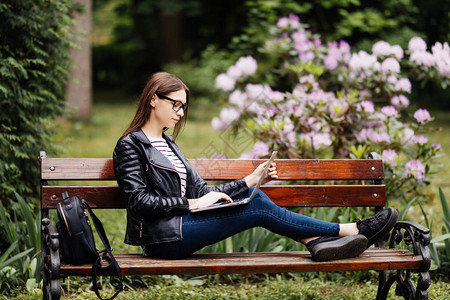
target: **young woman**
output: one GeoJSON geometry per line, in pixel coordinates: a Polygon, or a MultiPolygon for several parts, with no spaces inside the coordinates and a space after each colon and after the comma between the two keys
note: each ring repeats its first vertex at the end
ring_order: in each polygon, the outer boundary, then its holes
{"type": "MultiPolygon", "coordinates": [[[[114,167],[119,187],[127,204],[127,225],[125,243],[143,247],[143,256],[171,259],[185,258],[207,245],[217,242],[249,228],[259,226],[281,235],[289,237],[306,245],[314,260],[321,261],[350,258],[358,256],[393,227],[397,219],[398,212],[390,207],[367,219],[345,224],[329,223],[289,211],[274,204],[263,192],[259,191],[249,204],[199,213],[190,213],[191,209],[209,206],[222,199],[232,203],[234,197],[249,195],[262,173],[267,162],[260,165],[250,174],[244,178],[209,187],[189,162],[174,141],[184,126],[188,112],[190,91],[178,77],[168,73],[160,72],[153,75],[148,81],[139,100],[136,114],[129,127],[118,141],[113,155],[114,167]],[[164,130],[174,128],[173,136],[165,135],[164,130]]],[[[276,164],[272,162],[266,180],[278,178],[276,164]]]]}

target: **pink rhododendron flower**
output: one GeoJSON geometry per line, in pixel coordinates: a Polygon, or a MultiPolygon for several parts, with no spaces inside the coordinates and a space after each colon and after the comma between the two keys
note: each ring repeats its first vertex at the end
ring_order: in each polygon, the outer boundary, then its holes
{"type": "Polygon", "coordinates": [[[425,124],[432,120],[429,112],[425,109],[418,109],[414,114],[414,118],[416,119],[419,124],[425,124]]]}
{"type": "Polygon", "coordinates": [[[329,70],[331,70],[335,69],[338,65],[338,60],[332,55],[328,54],[324,59],[324,63],[325,67],[329,70]]]}
{"type": "Polygon", "coordinates": [[[256,72],[257,68],[257,63],[255,59],[251,56],[245,56],[247,57],[242,57],[236,62],[235,66],[241,70],[243,76],[247,76],[252,75],[256,72]]]}
{"type": "Polygon", "coordinates": [[[350,46],[346,41],[342,40],[339,43],[339,47],[344,58],[347,57],[349,58],[350,56],[350,46]]]}
{"type": "Polygon", "coordinates": [[[263,107],[261,112],[264,118],[270,118],[274,116],[277,112],[277,108],[275,106],[271,106],[269,107],[263,107]]]}
{"type": "Polygon", "coordinates": [[[214,130],[218,131],[222,131],[226,129],[227,127],[225,123],[217,117],[214,117],[211,122],[211,126],[212,126],[214,130]]]}
{"type": "Polygon", "coordinates": [[[390,138],[389,135],[385,132],[378,132],[373,129],[369,128],[365,128],[355,135],[357,139],[359,142],[363,142],[370,141],[375,143],[390,142],[390,138]]]}
{"type": "Polygon", "coordinates": [[[283,17],[279,19],[277,23],[277,27],[284,29],[285,29],[288,27],[295,29],[299,28],[300,24],[300,19],[298,16],[291,14],[290,13],[289,17],[283,17]]]}
{"type": "Polygon", "coordinates": [[[386,80],[386,82],[393,84],[395,87],[395,83],[396,84],[398,80],[396,76],[396,73],[395,75],[393,74],[389,76],[388,76],[386,80]]]}
{"type": "Polygon", "coordinates": [[[246,89],[246,93],[249,99],[261,99],[266,100],[268,99],[271,92],[272,91],[268,85],[254,84],[247,84],[246,89]]]}
{"type": "Polygon", "coordinates": [[[319,48],[321,45],[322,44],[321,40],[316,38],[316,39],[313,40],[313,43],[315,48],[319,48]]]}
{"type": "Polygon", "coordinates": [[[426,67],[432,67],[435,63],[435,57],[430,53],[426,51],[415,51],[417,52],[413,52],[410,56],[410,61],[415,63],[418,65],[422,65],[426,67]]]}
{"type": "Polygon", "coordinates": [[[400,132],[399,133],[399,137],[403,145],[409,144],[413,142],[412,139],[414,136],[414,130],[413,130],[410,128],[405,128],[400,132]]]}
{"type": "Polygon", "coordinates": [[[229,76],[225,74],[221,74],[217,76],[215,80],[215,87],[222,90],[226,92],[229,92],[233,90],[235,86],[235,79],[234,79],[229,76]]]}
{"type": "Polygon", "coordinates": [[[313,141],[313,145],[315,149],[319,149],[320,148],[330,146],[332,143],[331,137],[329,133],[315,133],[312,137],[313,141]]]}
{"type": "Polygon", "coordinates": [[[390,117],[394,117],[392,118],[398,117],[398,112],[395,108],[394,106],[384,106],[381,110],[381,111],[385,116],[390,117]]]}
{"type": "Polygon", "coordinates": [[[407,97],[401,94],[400,95],[396,95],[391,98],[391,104],[399,110],[403,109],[409,106],[410,103],[407,97]]]}
{"type": "Polygon", "coordinates": [[[384,41],[377,41],[372,47],[372,53],[376,55],[377,56],[386,55],[384,56],[388,56],[391,54],[390,47],[391,49],[391,45],[388,42],[384,41]]]}
{"type": "Polygon", "coordinates": [[[403,58],[404,54],[402,47],[399,45],[394,45],[391,47],[392,55],[393,53],[395,57],[399,60],[401,60],[403,58]]]}
{"type": "Polygon", "coordinates": [[[241,77],[243,73],[242,70],[235,65],[229,67],[226,74],[230,77],[234,79],[235,80],[239,79],[239,77],[241,77]]]}
{"type": "Polygon", "coordinates": [[[391,57],[389,57],[383,61],[381,65],[381,69],[384,74],[391,73],[399,73],[400,71],[400,65],[397,60],[391,57]]]}
{"type": "Polygon", "coordinates": [[[362,111],[369,114],[373,114],[375,111],[375,107],[373,102],[371,101],[365,100],[358,104],[357,109],[358,111],[362,111]]]}
{"type": "Polygon", "coordinates": [[[211,125],[217,131],[222,131],[226,129],[231,126],[232,122],[239,118],[240,114],[238,110],[236,108],[232,107],[227,107],[229,108],[223,108],[220,113],[220,117],[218,119],[217,117],[213,118],[211,125]]]}
{"type": "Polygon", "coordinates": [[[302,133],[301,135],[301,139],[303,140],[314,147],[314,149],[319,149],[321,148],[330,146],[332,143],[331,137],[329,133],[307,132],[309,133],[302,133]]]}
{"type": "Polygon", "coordinates": [[[287,17],[283,17],[279,19],[277,23],[277,27],[282,28],[287,28],[289,24],[289,19],[287,17]]]}
{"type": "Polygon", "coordinates": [[[252,153],[250,152],[245,152],[247,153],[242,153],[239,157],[239,159],[256,159],[259,157],[253,157],[252,153]]]}
{"type": "Polygon", "coordinates": [[[340,101],[336,100],[338,101],[333,101],[330,105],[330,107],[331,117],[335,118],[343,115],[346,113],[349,107],[349,105],[347,102],[343,101],[340,101]]]}
{"type": "Polygon", "coordinates": [[[398,80],[395,85],[395,90],[397,91],[411,93],[411,88],[412,88],[410,80],[407,78],[402,78],[398,80]]]}
{"type": "Polygon", "coordinates": [[[247,94],[239,90],[234,90],[230,95],[228,99],[229,103],[241,108],[245,107],[247,100],[247,94]]]}
{"type": "Polygon", "coordinates": [[[384,150],[383,149],[382,158],[383,162],[391,166],[396,166],[396,160],[398,155],[397,154],[394,150],[388,149],[384,150]]]}
{"type": "Polygon", "coordinates": [[[385,132],[381,132],[381,133],[374,130],[369,130],[368,133],[368,137],[371,141],[376,143],[387,142],[387,143],[391,141],[390,140],[389,135],[385,132]]]}
{"type": "Polygon", "coordinates": [[[299,82],[302,83],[308,83],[312,84],[316,82],[314,75],[310,74],[308,75],[307,75],[300,77],[299,82]]]}
{"type": "Polygon", "coordinates": [[[424,136],[420,135],[418,136],[414,136],[413,138],[413,142],[416,143],[420,144],[424,144],[428,142],[428,138],[424,136]]]}
{"type": "Polygon", "coordinates": [[[424,178],[425,168],[422,163],[418,160],[412,160],[408,162],[407,162],[405,166],[405,168],[407,176],[412,177],[412,176],[416,178],[419,181],[423,181],[424,178]]]}
{"type": "Polygon", "coordinates": [[[314,59],[314,54],[311,50],[314,48],[314,44],[307,38],[306,34],[302,31],[298,31],[292,34],[292,38],[294,43],[294,46],[298,53],[301,61],[306,62],[310,61],[314,59]]]}
{"type": "Polygon", "coordinates": [[[432,51],[435,63],[435,65],[440,75],[446,78],[450,78],[450,48],[448,43],[446,42],[443,44],[439,43],[441,42],[436,42],[434,46],[432,47],[432,51]]]}
{"type": "Polygon", "coordinates": [[[268,99],[273,102],[278,102],[284,100],[284,94],[282,92],[276,91],[271,91],[269,94],[269,95],[268,99]]]}
{"type": "Polygon", "coordinates": [[[450,78],[450,63],[444,63],[440,62],[437,64],[437,68],[440,75],[447,78],[450,78]]]}
{"type": "Polygon", "coordinates": [[[266,143],[262,142],[256,142],[251,152],[251,156],[254,158],[259,158],[267,156],[269,153],[269,147],[266,143]]]}
{"type": "Polygon", "coordinates": [[[394,55],[399,60],[404,57],[403,56],[403,49],[398,45],[394,45],[392,46],[388,43],[384,41],[379,41],[374,44],[372,48],[372,53],[377,56],[387,56],[394,55]]]}
{"type": "Polygon", "coordinates": [[[327,69],[331,70],[335,69],[338,65],[339,60],[340,61],[347,61],[350,57],[350,47],[347,42],[343,41],[338,42],[334,41],[335,42],[331,42],[327,43],[328,52],[326,57],[324,59],[324,64],[327,69]]]}
{"type": "Polygon", "coordinates": [[[436,150],[441,150],[441,144],[432,144],[432,147],[436,150]]]}
{"type": "Polygon", "coordinates": [[[417,51],[426,51],[427,47],[426,43],[422,38],[418,37],[415,37],[411,38],[408,44],[408,49],[410,53],[413,53],[417,51]]]}
{"type": "Polygon", "coordinates": [[[357,72],[371,69],[374,70],[379,70],[381,67],[375,55],[371,55],[364,51],[361,51],[357,53],[353,53],[349,61],[349,66],[352,71],[357,72]]]}

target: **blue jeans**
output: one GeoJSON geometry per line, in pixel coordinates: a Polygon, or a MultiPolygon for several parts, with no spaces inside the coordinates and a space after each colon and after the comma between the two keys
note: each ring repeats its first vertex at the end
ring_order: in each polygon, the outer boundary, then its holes
{"type": "MultiPolygon", "coordinates": [[[[182,240],[174,242],[148,245],[143,247],[143,256],[171,259],[176,259],[185,258],[206,246],[220,241],[245,230],[255,227],[261,227],[278,234],[289,237],[296,240],[303,237],[324,236],[337,236],[339,232],[339,224],[326,222],[289,211],[274,204],[270,198],[260,190],[251,202],[245,205],[207,211],[204,212],[184,215],[182,218],[182,240]]],[[[249,196],[253,188],[248,193],[247,197],[249,196]]]]}

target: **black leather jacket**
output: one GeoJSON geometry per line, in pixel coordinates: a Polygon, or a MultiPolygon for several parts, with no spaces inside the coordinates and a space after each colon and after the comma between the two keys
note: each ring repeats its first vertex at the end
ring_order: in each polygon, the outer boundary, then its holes
{"type": "Polygon", "coordinates": [[[182,239],[181,224],[182,215],[189,213],[188,199],[198,198],[212,191],[223,192],[233,197],[248,190],[245,180],[241,179],[214,186],[208,186],[191,164],[186,160],[185,156],[174,141],[171,136],[163,135],[170,147],[186,166],[187,176],[186,195],[182,198],[180,188],[180,178],[170,161],[155,148],[151,144],[140,128],[120,138],[115,148],[113,156],[115,176],[127,206],[127,223],[125,243],[132,245],[146,245],[150,244],[177,241],[182,239]]]}

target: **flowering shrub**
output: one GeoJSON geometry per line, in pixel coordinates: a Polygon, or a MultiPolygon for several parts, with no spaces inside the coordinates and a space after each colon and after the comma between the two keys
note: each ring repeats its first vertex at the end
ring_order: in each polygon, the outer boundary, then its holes
{"type": "MultiPolygon", "coordinates": [[[[387,192],[394,197],[404,197],[403,191],[419,192],[417,187],[425,185],[433,161],[440,149],[440,145],[430,145],[427,138],[422,135],[425,125],[433,119],[426,109],[418,109],[411,118],[406,112],[410,103],[408,97],[412,87],[408,77],[403,76],[402,61],[408,59],[401,47],[382,41],[374,43],[371,54],[364,51],[352,53],[349,44],[344,41],[338,41],[322,44],[320,37],[311,33],[298,17],[292,15],[281,19],[268,31],[272,34],[261,47],[259,61],[250,56],[242,57],[224,73],[216,77],[216,87],[224,91],[227,102],[219,117],[213,118],[212,125],[218,132],[230,129],[238,130],[244,127],[252,132],[256,142],[253,149],[241,157],[254,158],[267,157],[270,149],[279,151],[279,157],[292,158],[362,158],[370,152],[379,152],[385,164],[387,192]]],[[[418,72],[429,77],[438,77],[446,86],[449,82],[450,49],[447,44],[436,43],[431,52],[427,52],[425,42],[419,38],[412,38],[408,48],[409,59],[407,64],[411,69],[411,77],[418,72]]]]}

